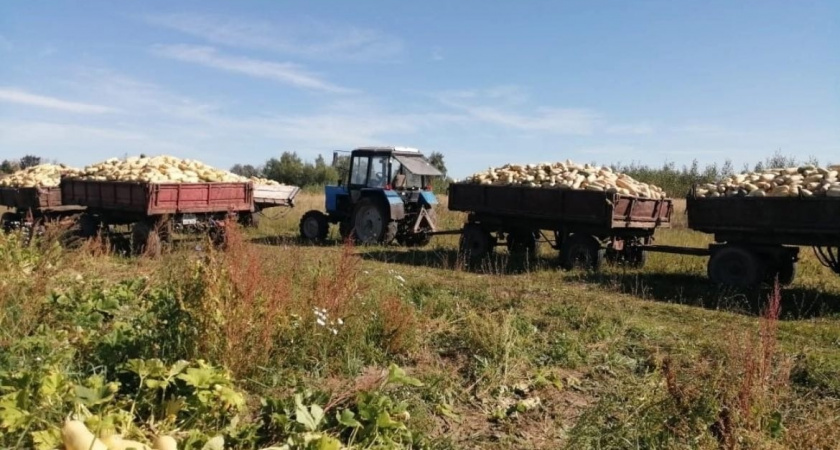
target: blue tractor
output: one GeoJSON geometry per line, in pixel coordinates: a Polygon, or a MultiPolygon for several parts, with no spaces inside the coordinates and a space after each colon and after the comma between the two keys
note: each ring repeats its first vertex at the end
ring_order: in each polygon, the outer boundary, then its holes
{"type": "Polygon", "coordinates": [[[312,242],[322,242],[327,238],[330,224],[338,224],[342,239],[353,238],[356,243],[365,245],[376,244],[385,245],[395,241],[402,245],[416,247],[428,245],[432,233],[436,231],[436,216],[433,208],[437,200],[431,188],[431,179],[443,175],[418,150],[404,147],[362,147],[351,151],[349,169],[345,180],[339,181],[339,186],[325,186],[326,213],[316,210],[307,211],[300,220],[301,237],[312,242]]]}

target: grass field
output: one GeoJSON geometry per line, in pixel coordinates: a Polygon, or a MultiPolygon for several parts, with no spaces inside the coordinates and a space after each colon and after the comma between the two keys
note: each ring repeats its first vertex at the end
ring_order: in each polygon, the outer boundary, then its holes
{"type": "MultiPolygon", "coordinates": [[[[442,236],[420,251],[390,247],[355,248],[335,241],[323,246],[303,245],[296,240],[298,219],[308,209],[321,207],[321,197],[305,193],[292,211],[268,211],[259,229],[234,233],[225,253],[183,245],[157,260],[120,257],[96,242],[75,250],[62,249],[48,237],[26,248],[14,234],[0,238],[0,448],[56,448],[62,419],[74,413],[100,434],[117,431],[146,442],[159,433],[173,433],[184,448],[201,448],[210,437],[222,435],[228,448],[344,448],[709,448],[837,448],[840,431],[840,280],[804,249],[797,281],[778,293],[771,289],[740,291],[713,286],[705,277],[704,258],[653,253],[641,271],[611,266],[599,274],[560,271],[555,253],[545,245],[533,261],[515,260],[502,251],[480,270],[464,270],[456,254],[457,236],[442,236]]],[[[705,246],[710,238],[684,228],[683,208],[678,208],[674,228],[657,233],[657,244],[705,246]]],[[[441,228],[459,228],[464,216],[439,209],[441,228]]]]}

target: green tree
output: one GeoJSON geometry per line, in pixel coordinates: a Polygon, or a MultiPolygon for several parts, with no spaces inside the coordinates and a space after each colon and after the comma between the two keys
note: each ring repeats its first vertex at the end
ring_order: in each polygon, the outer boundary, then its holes
{"type": "Polygon", "coordinates": [[[0,164],[0,173],[5,173],[9,174],[15,172],[20,169],[19,163],[15,161],[3,160],[0,164]]]}
{"type": "Polygon", "coordinates": [[[444,179],[447,174],[447,169],[444,160],[444,155],[439,152],[433,152],[429,155],[428,159],[431,165],[433,166],[443,173],[444,179]]]}
{"type": "Polygon", "coordinates": [[[41,164],[42,158],[34,155],[26,155],[20,159],[19,163],[20,169],[24,169],[35,166],[41,164]]]}
{"type": "Polygon", "coordinates": [[[246,177],[258,177],[262,175],[262,170],[249,164],[242,165],[240,164],[235,164],[230,171],[235,174],[246,177]]]}
{"type": "Polygon", "coordinates": [[[265,164],[264,173],[267,178],[283,183],[301,186],[305,186],[304,171],[304,163],[296,152],[284,152],[279,159],[273,158],[269,159],[265,164]]]}
{"type": "Polygon", "coordinates": [[[314,184],[321,185],[336,183],[338,179],[338,173],[336,169],[329,165],[327,165],[323,156],[319,154],[314,163],[314,184]]]}

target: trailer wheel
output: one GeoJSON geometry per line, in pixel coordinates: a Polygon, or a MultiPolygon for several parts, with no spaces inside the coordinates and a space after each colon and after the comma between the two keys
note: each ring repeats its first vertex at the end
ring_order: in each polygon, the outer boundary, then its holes
{"type": "Polygon", "coordinates": [[[147,222],[135,222],[132,228],[132,250],[135,255],[147,255],[151,257],[159,257],[161,253],[162,247],[160,236],[157,230],[147,222]]]}
{"type": "Polygon", "coordinates": [[[714,283],[738,287],[748,287],[757,285],[763,280],[763,270],[761,262],[753,252],[745,248],[736,246],[725,246],[712,255],[708,263],[708,276],[714,283]]]}
{"type": "Polygon", "coordinates": [[[576,268],[582,268],[587,270],[598,271],[602,265],[605,257],[606,251],[601,245],[599,241],[592,236],[583,234],[573,234],[563,241],[560,252],[561,265],[564,269],[569,270],[576,268]]]}
{"type": "Polygon", "coordinates": [[[322,211],[312,210],[304,214],[300,221],[299,228],[301,236],[304,240],[315,243],[323,242],[327,237],[329,224],[326,216],[322,211]]]}
{"type": "Polygon", "coordinates": [[[768,271],[766,282],[771,285],[773,285],[777,277],[780,285],[785,286],[792,284],[796,276],[796,263],[792,260],[782,262],[772,270],[768,271]]]}
{"type": "Polygon", "coordinates": [[[384,209],[373,200],[369,198],[364,198],[359,201],[354,211],[353,216],[354,229],[356,241],[360,244],[366,245],[379,244],[386,245],[390,243],[395,239],[397,232],[397,223],[390,220],[384,209]]]}
{"type": "Polygon", "coordinates": [[[534,258],[538,252],[538,232],[531,230],[515,230],[508,233],[507,240],[507,247],[509,252],[513,255],[527,255],[534,258]]]}
{"type": "Polygon", "coordinates": [[[493,239],[489,232],[477,224],[466,224],[463,229],[459,245],[461,256],[470,263],[474,263],[482,260],[490,255],[494,248],[493,239]]]}
{"type": "Polygon", "coordinates": [[[632,268],[643,268],[647,261],[648,255],[643,249],[635,245],[625,245],[625,248],[619,252],[607,252],[607,261],[632,268]]]}
{"type": "Polygon", "coordinates": [[[16,215],[15,213],[9,212],[4,212],[0,218],[0,226],[2,226],[3,231],[7,233],[12,231],[13,227],[12,228],[12,224],[16,215]]]}
{"type": "Polygon", "coordinates": [[[238,216],[238,223],[244,227],[258,228],[260,220],[260,213],[256,212],[248,212],[246,213],[240,213],[238,216]]]}
{"type": "Polygon", "coordinates": [[[94,217],[88,214],[82,214],[78,220],[78,224],[81,237],[87,239],[96,236],[99,230],[99,221],[94,217]]]}

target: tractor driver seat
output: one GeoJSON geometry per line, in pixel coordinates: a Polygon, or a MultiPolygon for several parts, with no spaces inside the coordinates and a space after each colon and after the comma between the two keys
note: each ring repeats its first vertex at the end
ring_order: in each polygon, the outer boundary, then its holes
{"type": "Polygon", "coordinates": [[[405,187],[406,179],[406,178],[405,174],[399,174],[395,175],[392,185],[394,189],[398,189],[403,188],[405,187]]]}

